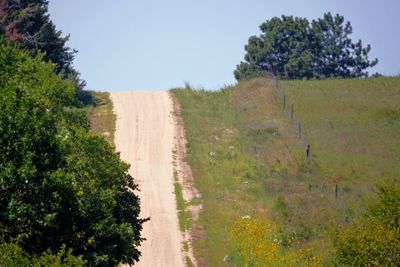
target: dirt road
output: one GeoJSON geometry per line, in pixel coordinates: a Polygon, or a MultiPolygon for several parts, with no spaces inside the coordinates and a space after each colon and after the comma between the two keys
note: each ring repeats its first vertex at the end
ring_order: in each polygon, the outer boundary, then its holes
{"type": "Polygon", "coordinates": [[[116,150],[121,152],[121,159],[131,164],[130,174],[134,177],[141,191],[138,193],[141,199],[141,217],[150,217],[150,221],[145,223],[142,236],[146,238],[141,247],[142,255],[141,259],[137,266],[184,266],[184,256],[181,250],[182,236],[179,229],[173,183],[173,164],[172,151],[174,147],[174,126],[173,117],[171,113],[173,109],[172,102],[167,92],[126,92],[122,93],[111,93],[111,97],[117,117],[115,139],[116,150]]]}

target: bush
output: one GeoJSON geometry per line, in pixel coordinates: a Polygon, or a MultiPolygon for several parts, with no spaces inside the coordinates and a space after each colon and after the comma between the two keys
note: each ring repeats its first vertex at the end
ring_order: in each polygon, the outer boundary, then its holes
{"type": "Polygon", "coordinates": [[[354,266],[399,266],[400,264],[400,206],[400,186],[390,181],[386,181],[377,185],[378,193],[378,199],[369,205],[367,212],[361,218],[354,222],[348,227],[341,229],[334,234],[333,240],[337,253],[337,259],[339,263],[354,266]]]}
{"type": "Polygon", "coordinates": [[[285,247],[283,244],[282,236],[276,224],[265,220],[255,219],[245,215],[242,219],[237,220],[232,231],[232,243],[234,254],[235,263],[239,263],[240,266],[317,266],[321,265],[321,261],[319,257],[315,256],[312,249],[295,249],[292,245],[295,241],[294,239],[290,239],[285,247]]]}
{"type": "Polygon", "coordinates": [[[25,266],[42,267],[46,266],[55,267],[75,267],[84,266],[85,264],[81,257],[76,257],[71,254],[71,250],[67,250],[64,245],[55,255],[48,251],[39,256],[31,256],[27,255],[21,247],[16,244],[12,243],[0,243],[0,266],[4,267],[25,266]]]}

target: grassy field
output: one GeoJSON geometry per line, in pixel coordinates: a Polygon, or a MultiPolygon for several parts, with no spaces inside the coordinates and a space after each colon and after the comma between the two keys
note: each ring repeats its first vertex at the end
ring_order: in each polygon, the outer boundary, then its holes
{"type": "Polygon", "coordinates": [[[113,105],[108,92],[91,92],[93,100],[93,103],[87,106],[88,113],[90,117],[90,125],[92,132],[93,132],[104,137],[110,144],[114,145],[115,124],[116,118],[113,112],[113,105]]]}
{"type": "Polygon", "coordinates": [[[339,224],[345,224],[357,215],[368,197],[372,196],[376,180],[383,178],[399,179],[400,173],[400,104],[400,78],[378,78],[361,80],[294,81],[282,83],[289,105],[294,104],[296,115],[301,121],[303,130],[312,148],[312,161],[307,162],[303,145],[298,138],[295,127],[281,110],[282,100],[266,79],[256,79],[214,92],[188,89],[171,90],[180,100],[188,141],[188,160],[195,178],[195,185],[203,195],[203,210],[199,222],[206,234],[195,243],[195,253],[197,257],[205,259],[210,266],[230,266],[234,264],[230,244],[230,232],[236,219],[246,215],[268,218],[279,223],[284,237],[300,240],[299,247],[313,247],[327,265],[332,262],[334,256],[329,239],[329,232],[339,224]]]}

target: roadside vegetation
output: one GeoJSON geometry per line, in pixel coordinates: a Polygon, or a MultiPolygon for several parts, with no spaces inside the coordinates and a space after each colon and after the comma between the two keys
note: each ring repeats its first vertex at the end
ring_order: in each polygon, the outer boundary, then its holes
{"type": "Polygon", "coordinates": [[[102,136],[108,141],[110,145],[114,146],[114,141],[116,122],[116,116],[113,111],[113,104],[110,98],[110,94],[107,92],[100,92],[90,91],[91,98],[91,102],[85,104],[85,106],[88,112],[88,116],[90,117],[90,128],[92,132],[100,136],[102,136]]]}
{"type": "Polygon", "coordinates": [[[265,80],[260,79],[241,84],[236,88],[228,87],[216,92],[201,90],[184,89],[172,91],[178,98],[182,107],[182,115],[187,133],[188,145],[188,161],[192,168],[195,184],[203,196],[203,211],[199,219],[206,236],[195,243],[195,250],[196,256],[205,258],[211,266],[217,266],[230,265],[230,252],[229,248],[230,234],[234,222],[242,216],[253,215],[267,216],[272,205],[273,197],[265,193],[268,187],[266,179],[271,175],[280,179],[278,170],[294,168],[300,144],[289,126],[283,122],[284,118],[274,102],[273,93],[265,80]],[[276,169],[269,169],[272,165],[276,169]]]}
{"type": "MultiPolygon", "coordinates": [[[[247,251],[241,251],[237,244],[236,229],[243,219],[255,227],[276,227],[280,242],[276,259],[285,259],[285,251],[294,251],[299,254],[290,254],[293,259],[303,251],[307,251],[305,260],[313,260],[312,264],[356,264],[346,257],[361,257],[356,252],[361,247],[370,247],[389,233],[396,240],[400,239],[396,227],[383,230],[375,243],[363,242],[360,236],[358,248],[352,247],[354,253],[350,256],[340,249],[341,245],[354,246],[350,238],[357,235],[355,229],[365,221],[358,222],[367,207],[366,202],[375,201],[376,183],[384,179],[399,180],[400,143],[396,139],[400,134],[399,116],[400,78],[382,78],[349,80],[289,81],[282,83],[289,103],[293,103],[297,116],[304,126],[304,133],[311,144],[312,152],[311,161],[307,161],[304,145],[300,141],[291,119],[282,112],[282,101],[267,79],[258,78],[216,91],[196,90],[189,88],[172,90],[180,102],[188,140],[188,161],[192,168],[195,184],[203,197],[203,209],[199,221],[205,234],[194,243],[196,257],[205,259],[210,266],[228,266],[245,262],[252,266],[262,266],[262,260],[259,265],[248,262],[257,261],[257,257],[268,257],[264,250],[250,247],[262,243],[249,241],[242,235],[238,238],[249,245],[241,245],[247,251]],[[253,258],[249,257],[251,249],[255,249],[253,258]]],[[[390,181],[384,192],[394,192],[388,200],[400,197],[390,181]]],[[[388,217],[395,216],[399,206],[389,205],[394,209],[388,217]]],[[[274,243],[266,243],[272,250],[274,243]]],[[[251,230],[244,227],[240,232],[251,230]]],[[[394,247],[389,246],[385,253],[394,247]]]]}
{"type": "Polygon", "coordinates": [[[174,179],[174,191],[176,200],[176,204],[178,213],[178,216],[180,228],[181,231],[184,232],[190,228],[191,222],[191,215],[189,211],[187,209],[188,204],[186,200],[184,199],[183,194],[183,189],[181,183],[179,182],[178,175],[178,174],[175,168],[173,173],[174,179]]]}

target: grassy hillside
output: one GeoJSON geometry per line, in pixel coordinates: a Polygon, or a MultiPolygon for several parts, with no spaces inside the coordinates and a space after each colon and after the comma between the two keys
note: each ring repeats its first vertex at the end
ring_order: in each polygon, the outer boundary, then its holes
{"type": "Polygon", "coordinates": [[[182,115],[187,132],[188,144],[188,160],[195,178],[195,185],[202,193],[204,210],[200,218],[200,224],[206,233],[205,237],[200,239],[195,246],[195,252],[197,256],[203,258],[212,266],[230,266],[229,255],[230,231],[236,219],[246,215],[266,216],[272,208],[272,196],[269,192],[277,188],[268,181],[276,181],[279,185],[286,182],[287,177],[280,178],[280,170],[287,170],[291,173],[295,173],[299,163],[303,165],[300,155],[300,144],[291,128],[284,122],[284,118],[273,98],[274,91],[269,87],[266,81],[260,79],[245,83],[237,87],[224,89],[216,92],[190,90],[192,89],[172,90],[178,98],[182,107],[182,115]]]}
{"type": "Polygon", "coordinates": [[[236,262],[232,251],[230,234],[234,221],[245,215],[267,218],[279,223],[284,243],[291,238],[300,239],[299,247],[313,247],[325,262],[332,262],[333,254],[328,236],[333,226],[346,223],[354,217],[363,205],[365,198],[372,195],[376,180],[383,178],[398,178],[400,173],[400,142],[397,138],[400,134],[400,78],[381,78],[364,80],[296,81],[283,83],[289,105],[294,104],[296,115],[302,122],[302,127],[312,149],[312,162],[307,162],[303,145],[298,138],[295,128],[288,117],[281,110],[282,100],[266,79],[256,79],[214,92],[188,89],[172,90],[182,104],[182,115],[187,132],[189,152],[188,159],[193,171],[196,185],[202,194],[204,210],[199,223],[205,232],[195,245],[197,256],[206,260],[210,266],[229,266],[236,262]]]}
{"type": "Polygon", "coordinates": [[[288,101],[294,104],[298,116],[301,120],[309,141],[314,149],[315,160],[318,164],[319,173],[325,181],[334,180],[345,187],[342,197],[355,200],[372,189],[377,177],[389,177],[394,178],[399,177],[400,171],[400,78],[378,78],[376,79],[353,80],[311,81],[292,81],[283,83],[288,101]]]}

